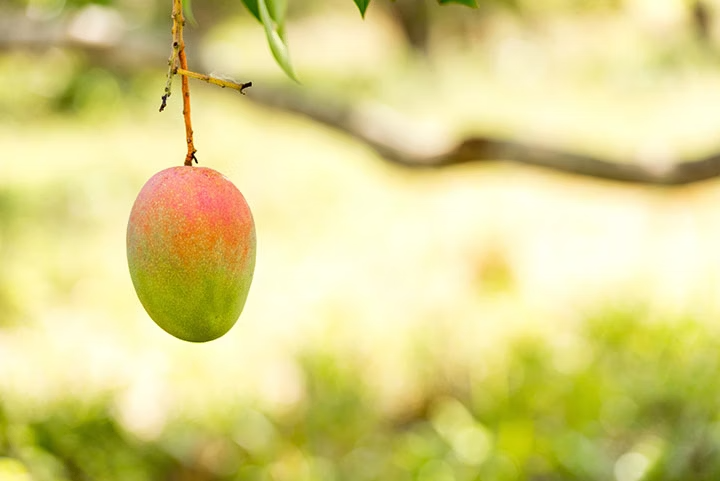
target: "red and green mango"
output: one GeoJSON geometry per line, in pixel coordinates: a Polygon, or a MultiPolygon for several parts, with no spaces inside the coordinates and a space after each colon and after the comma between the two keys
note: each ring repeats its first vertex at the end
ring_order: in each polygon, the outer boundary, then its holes
{"type": "Polygon", "coordinates": [[[242,193],[223,175],[210,168],[181,166],[167,169],[155,174],[142,188],[132,208],[127,229],[127,258],[132,281],[139,299],[150,317],[165,331],[178,338],[193,342],[206,342],[220,337],[229,331],[236,322],[244,307],[254,272],[256,251],[256,235],[253,217],[242,193]]]}

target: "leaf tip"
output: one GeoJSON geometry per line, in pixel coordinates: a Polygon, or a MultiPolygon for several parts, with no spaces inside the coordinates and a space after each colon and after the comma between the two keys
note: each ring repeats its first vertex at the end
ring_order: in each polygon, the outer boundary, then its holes
{"type": "Polygon", "coordinates": [[[370,2],[370,0],[354,0],[354,2],[359,10],[362,18],[365,19],[365,14],[368,6],[370,2]]]}

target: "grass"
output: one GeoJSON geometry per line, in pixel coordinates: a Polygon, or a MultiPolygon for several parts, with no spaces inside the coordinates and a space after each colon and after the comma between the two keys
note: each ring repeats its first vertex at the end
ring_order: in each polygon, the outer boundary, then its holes
{"type": "Polygon", "coordinates": [[[671,325],[650,320],[640,311],[604,312],[553,343],[530,336],[510,342],[499,359],[482,352],[459,370],[440,358],[423,358],[427,378],[405,409],[391,413],[380,408],[366,362],[345,352],[333,354],[317,346],[297,357],[295,366],[303,387],[297,402],[280,408],[228,396],[204,410],[188,409],[176,416],[154,405],[160,401],[151,383],[136,407],[138,417],[163,416],[162,429],[144,430],[127,419],[133,395],[120,388],[103,395],[44,402],[42,409],[23,413],[6,400],[2,405],[4,428],[0,448],[19,464],[0,464],[8,471],[23,466],[37,479],[90,479],[343,480],[446,479],[451,480],[514,479],[715,479],[720,469],[714,461],[720,442],[716,430],[718,332],[690,320],[671,325]]]}

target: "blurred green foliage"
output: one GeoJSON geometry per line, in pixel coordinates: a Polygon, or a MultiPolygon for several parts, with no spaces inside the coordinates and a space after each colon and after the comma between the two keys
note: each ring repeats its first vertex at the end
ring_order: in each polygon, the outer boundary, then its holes
{"type": "MultiPolygon", "coordinates": [[[[423,344],[411,370],[426,375],[420,391],[402,392],[409,401],[390,413],[383,407],[359,353],[324,350],[320,345],[307,346],[297,360],[304,386],[302,399],[284,412],[244,400],[226,400],[231,408],[208,407],[212,418],[189,416],[171,419],[157,435],[142,437],[128,429],[118,408],[120,389],[90,396],[69,391],[56,400],[41,401],[42,409],[21,409],[0,390],[0,480],[187,480],[475,481],[480,480],[720,480],[720,426],[717,411],[720,340],[715,329],[692,319],[653,319],[644,310],[602,310],[570,331],[512,340],[497,363],[488,363],[482,350],[471,363],[459,367],[441,356],[428,356],[423,344]]],[[[48,167],[59,170],[51,180],[0,183],[0,339],[23,329],[38,329],[34,300],[54,295],[51,307],[67,304],[74,288],[93,269],[122,254],[107,247],[92,256],[86,252],[108,239],[95,236],[76,247],[78,240],[110,219],[122,218],[145,174],[122,168],[131,156],[108,149],[94,123],[83,138],[40,161],[19,155],[15,163],[39,178],[48,167]],[[67,161],[94,139],[98,139],[92,166],[75,167],[67,161]],[[43,281],[53,285],[49,294],[42,289],[43,281]],[[113,217],[107,213],[114,207],[123,212],[113,217]]],[[[50,112],[129,117],[128,124],[138,123],[138,110],[124,112],[119,105],[141,103],[154,115],[164,79],[164,64],[152,65],[150,75],[138,70],[126,75],[94,65],[75,52],[53,50],[39,57],[11,54],[0,59],[0,78],[6,87],[0,95],[3,122],[38,118],[50,112]]],[[[683,65],[700,63],[684,41],[635,43],[608,68],[605,36],[592,32],[600,47],[576,55],[574,62],[550,63],[547,72],[564,69],[589,82],[613,81],[634,95],[652,86],[678,90],[665,70],[687,76],[683,65]]],[[[519,36],[499,50],[516,52],[520,57],[504,56],[513,78],[537,78],[533,72],[512,69],[539,59],[536,39],[519,36]]],[[[477,278],[487,295],[511,291],[514,278],[498,252],[477,278]]],[[[499,0],[493,2],[531,10],[575,7],[617,8],[619,1],[540,2],[499,0]]],[[[132,130],[126,142],[142,162],[164,167],[168,161],[132,130]]],[[[239,11],[239,1],[194,2],[197,16],[239,11]]],[[[279,195],[274,177],[265,190],[280,211],[302,197],[295,191],[279,195]]],[[[180,125],[161,131],[155,144],[163,153],[183,137],[180,125]]],[[[52,130],[44,124],[25,138],[27,146],[37,145],[52,130]]],[[[204,116],[197,131],[226,130],[226,123],[211,124],[212,115],[204,116]]],[[[592,125],[585,109],[570,118],[573,124],[592,125]]],[[[151,2],[113,2],[121,8],[146,9],[151,2]]],[[[273,123],[273,135],[262,142],[275,145],[285,132],[273,123]]],[[[264,150],[240,152],[267,164],[264,150]]],[[[493,64],[490,47],[473,64],[493,64]]],[[[705,97],[716,78],[695,87],[705,97]]],[[[167,11],[158,7],[153,22],[167,21],[167,11]]],[[[120,222],[108,237],[122,244],[120,222]]],[[[512,106],[513,96],[496,88],[503,103],[512,106]]],[[[408,92],[412,82],[397,80],[397,91],[408,92]]],[[[421,91],[434,110],[442,101],[421,91]]],[[[118,305],[137,302],[120,291],[118,305]]],[[[557,85],[557,77],[545,77],[540,86],[557,85]]],[[[612,110],[609,123],[618,125],[618,111],[612,110]]],[[[226,144],[232,159],[239,144],[226,144]]],[[[498,85],[510,85],[509,77],[499,77],[498,85]]],[[[124,312],[117,322],[132,325],[124,312]]],[[[670,98],[661,91],[656,98],[665,103],[670,98]]],[[[545,110],[557,112],[556,105],[543,104],[545,110]]],[[[68,0],[68,7],[89,2],[68,0]]],[[[24,392],[13,392],[22,405],[24,392]]],[[[91,296],[76,295],[85,304],[91,296]]],[[[461,93],[469,83],[462,77],[461,93]]],[[[492,112],[485,101],[482,112],[492,112]]],[[[27,361],[39,353],[27,352],[27,361]]],[[[294,241],[292,231],[283,237],[294,241]]]]}
{"type": "Polygon", "coordinates": [[[465,383],[431,382],[407,411],[389,417],[377,405],[359,364],[313,349],[299,358],[307,385],[306,398],[291,411],[280,415],[240,403],[213,423],[188,418],[170,423],[156,440],[142,441],[125,431],[117,419],[112,396],[81,402],[69,399],[51,407],[46,417],[23,419],[0,415],[0,455],[16,461],[0,460],[2,479],[22,465],[37,480],[148,480],[171,479],[198,480],[483,480],[549,479],[558,480],[711,480],[720,477],[720,435],[716,405],[720,392],[716,379],[720,348],[717,334],[690,320],[649,320],[641,313],[629,310],[598,315],[560,342],[526,338],[511,342],[503,367],[486,373],[470,367],[464,374],[465,383]]]}
{"type": "MultiPolygon", "coordinates": [[[[333,38],[340,44],[358,36],[338,20],[348,14],[361,32],[388,28],[382,40],[387,51],[420,49],[430,56],[431,63],[469,51],[473,56],[472,63],[485,70],[506,69],[513,79],[524,77],[523,69],[538,70],[529,76],[551,71],[563,79],[575,76],[582,82],[627,88],[644,83],[660,83],[691,75],[699,68],[715,69],[717,56],[712,41],[701,41],[692,33],[698,28],[690,20],[690,4],[673,9],[674,23],[663,26],[664,7],[650,8],[651,2],[633,2],[617,0],[599,0],[538,2],[523,0],[482,0],[477,11],[457,6],[442,8],[432,1],[409,8],[414,2],[371,2],[373,18],[362,22],[350,2],[311,1],[295,2],[281,2],[268,2],[272,53],[289,73],[291,63],[310,90],[324,79],[347,84],[343,92],[355,92],[359,81],[367,88],[376,88],[397,71],[412,64],[407,58],[395,58],[389,65],[379,65],[373,78],[364,78],[351,68],[315,71],[307,58],[320,59],[330,51],[322,42],[310,48],[302,35],[333,38]],[[315,27],[286,42],[283,24],[305,25],[324,16],[315,27]],[[581,35],[583,29],[603,29],[596,35],[581,35]],[[422,40],[414,39],[413,24],[422,32],[422,40]],[[563,25],[557,32],[551,33],[555,25],[563,25]]],[[[0,109],[8,115],[25,118],[50,111],[74,113],[104,96],[118,102],[133,98],[135,78],[164,70],[169,40],[170,3],[157,0],[70,0],[64,1],[18,0],[0,7],[0,17],[17,18],[32,16],[41,28],[26,35],[11,35],[5,46],[10,54],[0,57],[0,80],[9,87],[0,92],[0,109]],[[117,31],[107,27],[106,37],[51,48],[42,32],[53,26],[70,25],[88,11],[97,17],[94,24],[100,33],[103,24],[118,21],[117,31]],[[13,40],[21,45],[19,52],[12,52],[13,40]],[[109,8],[87,8],[89,4],[101,4],[109,8]],[[31,51],[24,51],[24,43],[32,46],[31,51]]],[[[230,57],[216,74],[252,78],[256,85],[282,82],[274,74],[281,71],[256,69],[261,60],[272,58],[264,45],[248,42],[255,32],[262,37],[262,28],[249,18],[260,19],[256,0],[209,0],[191,5],[199,26],[186,29],[194,69],[208,73],[218,68],[218,51],[230,57]],[[250,53],[260,50],[254,58],[250,53]]],[[[349,60],[363,49],[353,47],[345,53],[349,60]]]]}

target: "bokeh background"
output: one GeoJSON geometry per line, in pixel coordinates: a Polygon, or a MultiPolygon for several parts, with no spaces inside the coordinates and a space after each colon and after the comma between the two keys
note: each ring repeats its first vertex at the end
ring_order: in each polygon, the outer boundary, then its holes
{"type": "MultiPolygon", "coordinates": [[[[672,189],[615,183],[497,161],[415,170],[387,162],[360,140],[303,117],[203,83],[191,83],[196,146],[201,164],[222,171],[243,191],[255,215],[258,238],[257,271],[244,314],[226,337],[198,346],[168,336],[147,317],[134,293],[125,260],[125,227],[134,198],[152,173],[183,162],[185,145],[179,94],[171,97],[167,111],[158,114],[169,54],[169,0],[4,0],[0,5],[0,477],[3,481],[168,480],[349,481],[720,480],[720,183],[713,180],[672,189]]],[[[286,33],[301,86],[293,85],[273,62],[262,29],[237,0],[195,0],[192,6],[199,25],[186,31],[190,68],[288,91],[315,94],[392,119],[399,132],[431,132],[400,139],[407,149],[422,148],[434,134],[453,138],[472,133],[539,140],[553,146],[665,167],[662,161],[711,152],[720,144],[720,33],[719,1],[645,0],[479,0],[479,10],[421,2],[372,2],[364,21],[351,0],[291,0],[286,33]]]]}

